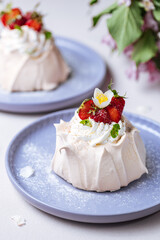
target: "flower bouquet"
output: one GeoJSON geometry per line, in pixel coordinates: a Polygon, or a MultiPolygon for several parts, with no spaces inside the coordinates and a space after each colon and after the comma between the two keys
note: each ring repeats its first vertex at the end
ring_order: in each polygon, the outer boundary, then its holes
{"type": "MultiPolygon", "coordinates": [[[[93,17],[93,27],[95,27],[99,21],[102,16],[108,15],[107,22],[108,31],[109,33],[103,41],[109,45],[113,50],[118,49],[119,53],[125,53],[131,60],[131,66],[126,72],[129,78],[133,78],[138,79],[141,72],[148,72],[148,79],[153,82],[154,81],[160,80],[160,0],[118,0],[117,1],[97,15],[93,17]]],[[[98,2],[98,0],[94,0],[89,3],[92,5],[98,2]]]]}

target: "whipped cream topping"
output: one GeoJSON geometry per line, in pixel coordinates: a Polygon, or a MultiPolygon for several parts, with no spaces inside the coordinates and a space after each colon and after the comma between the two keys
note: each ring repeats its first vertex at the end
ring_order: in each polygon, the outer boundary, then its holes
{"type": "Polygon", "coordinates": [[[6,54],[16,51],[17,51],[23,54],[25,53],[26,54],[36,57],[40,55],[45,51],[49,50],[53,45],[53,39],[48,39],[46,40],[44,33],[40,33],[32,29],[27,26],[22,26],[21,29],[22,30],[16,29],[11,30],[7,28],[6,27],[2,29],[0,39],[0,49],[2,49],[5,53],[6,54]]]}
{"type": "Polygon", "coordinates": [[[88,142],[91,146],[99,145],[100,144],[104,144],[108,142],[115,142],[119,140],[121,136],[123,136],[125,132],[126,127],[125,126],[125,122],[123,119],[118,122],[120,129],[116,138],[113,138],[111,135],[111,131],[115,122],[112,122],[110,125],[106,123],[105,125],[103,122],[96,122],[92,119],[89,118],[89,119],[91,123],[91,127],[89,126],[84,125],[80,123],[81,121],[76,111],[74,116],[72,119],[70,125],[71,123],[70,133],[72,136],[84,141],[88,142]]]}

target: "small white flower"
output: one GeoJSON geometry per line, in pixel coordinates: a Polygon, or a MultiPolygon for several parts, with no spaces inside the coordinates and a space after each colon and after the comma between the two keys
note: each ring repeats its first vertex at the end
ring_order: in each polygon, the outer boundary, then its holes
{"type": "Polygon", "coordinates": [[[109,90],[104,93],[99,89],[97,87],[94,91],[94,94],[93,101],[96,106],[100,108],[104,108],[109,105],[114,94],[113,93],[111,90],[109,90]]]}
{"type": "Polygon", "coordinates": [[[118,5],[120,5],[125,4],[128,8],[131,4],[131,0],[118,0],[118,5]]]}
{"type": "Polygon", "coordinates": [[[154,10],[155,8],[153,2],[150,0],[143,0],[142,3],[146,11],[154,10]]]}
{"type": "Polygon", "coordinates": [[[160,32],[158,32],[157,35],[160,40],[160,32]]]}

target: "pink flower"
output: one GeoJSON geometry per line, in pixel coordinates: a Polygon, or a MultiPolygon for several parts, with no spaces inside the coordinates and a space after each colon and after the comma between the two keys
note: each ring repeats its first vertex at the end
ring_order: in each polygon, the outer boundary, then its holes
{"type": "Polygon", "coordinates": [[[131,45],[127,46],[124,50],[124,54],[128,57],[131,58],[131,57],[133,50],[133,45],[131,45]]]}
{"type": "Polygon", "coordinates": [[[118,5],[120,5],[125,4],[128,8],[131,4],[131,0],[118,0],[118,5]]]}
{"type": "Polygon", "coordinates": [[[160,80],[160,72],[157,68],[155,63],[151,60],[146,63],[148,74],[149,72],[149,78],[148,78],[150,82],[157,81],[155,80],[160,80]]]}
{"type": "Polygon", "coordinates": [[[131,79],[135,79],[138,80],[139,76],[139,70],[136,65],[135,62],[132,61],[129,68],[127,69],[125,73],[126,73],[127,77],[131,79]]]}
{"type": "Polygon", "coordinates": [[[115,41],[109,33],[108,34],[108,35],[104,37],[103,36],[102,43],[103,43],[107,45],[113,50],[115,50],[117,47],[117,45],[115,41]]]}
{"type": "Polygon", "coordinates": [[[160,82],[160,72],[157,68],[155,63],[151,60],[145,63],[142,63],[137,67],[135,63],[133,62],[131,63],[129,68],[126,71],[126,73],[127,77],[131,79],[131,78],[134,79],[138,80],[138,79],[140,75],[140,73],[144,72],[148,73],[148,80],[149,82],[153,82],[159,80],[160,82]]]}
{"type": "Polygon", "coordinates": [[[158,30],[158,24],[154,19],[151,11],[148,11],[145,16],[144,19],[144,23],[142,27],[142,30],[145,31],[147,29],[151,29],[155,31],[156,33],[158,30]]]}

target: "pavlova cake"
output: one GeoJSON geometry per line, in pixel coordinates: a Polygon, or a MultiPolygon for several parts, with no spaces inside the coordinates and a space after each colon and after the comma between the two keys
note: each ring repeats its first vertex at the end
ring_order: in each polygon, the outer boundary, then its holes
{"type": "Polygon", "coordinates": [[[9,4],[6,9],[1,12],[1,20],[3,27],[0,36],[0,87],[10,92],[15,91],[23,91],[46,90],[50,90],[55,88],[59,84],[66,80],[70,72],[70,70],[68,66],[65,62],[55,44],[51,32],[47,31],[44,27],[43,22],[43,16],[35,10],[23,14],[19,8],[12,8],[9,4]]]}
{"type": "Polygon", "coordinates": [[[109,90],[104,93],[96,87],[93,98],[84,100],[80,107],[75,113],[70,122],[65,122],[61,120],[59,124],[55,124],[56,130],[56,148],[52,163],[52,168],[55,173],[76,187],[81,189],[100,192],[117,190],[142,176],[142,174],[147,173],[146,162],[146,153],[144,145],[138,131],[122,114],[125,103],[124,97],[118,95],[117,90],[112,90],[111,85],[109,85],[109,90]]]}

